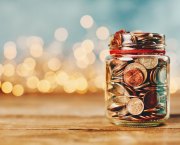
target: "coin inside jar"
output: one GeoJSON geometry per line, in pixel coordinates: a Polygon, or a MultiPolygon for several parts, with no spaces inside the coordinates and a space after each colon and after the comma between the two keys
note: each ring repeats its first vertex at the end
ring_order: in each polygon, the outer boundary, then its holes
{"type": "MultiPolygon", "coordinates": [[[[124,74],[124,78],[128,76],[133,73],[134,74],[135,73],[136,75],[136,72],[138,76],[139,74],[139,78],[140,80],[136,79],[137,80],[138,80],[138,83],[137,84],[139,85],[146,81],[147,77],[147,72],[146,68],[142,65],[138,63],[131,63],[125,67],[124,74]],[[143,77],[143,81],[142,82],[140,81],[142,79],[142,75],[143,77]],[[125,73],[130,72],[127,74],[125,73]],[[133,71],[130,71],[131,70],[133,71]]],[[[136,84],[135,86],[137,87],[136,84]]]]}
{"type": "Polygon", "coordinates": [[[158,75],[158,79],[160,82],[161,83],[165,83],[167,79],[167,70],[165,66],[164,66],[159,70],[158,75]]]}
{"type": "Polygon", "coordinates": [[[156,67],[158,64],[158,58],[156,57],[149,57],[145,56],[147,57],[142,57],[137,60],[148,69],[152,69],[156,67]]]}
{"type": "Polygon", "coordinates": [[[142,113],[144,109],[144,105],[142,101],[143,100],[141,100],[138,98],[134,98],[130,99],[130,100],[127,105],[127,109],[130,114],[134,115],[138,115],[142,113]]]}
{"type": "Polygon", "coordinates": [[[144,98],[144,104],[146,109],[147,107],[147,109],[156,107],[158,103],[158,97],[157,99],[158,95],[156,91],[150,91],[148,92],[147,92],[144,98]]]}
{"type": "Polygon", "coordinates": [[[128,71],[124,74],[124,81],[129,85],[133,87],[134,87],[138,86],[144,82],[144,77],[142,72],[138,69],[132,69],[128,71]]]}

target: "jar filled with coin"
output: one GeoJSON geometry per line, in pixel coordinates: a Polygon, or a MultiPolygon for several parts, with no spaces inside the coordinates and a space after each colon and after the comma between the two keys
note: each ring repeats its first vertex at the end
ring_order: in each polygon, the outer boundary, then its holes
{"type": "Polygon", "coordinates": [[[112,35],[109,46],[110,51],[110,55],[106,59],[106,87],[105,92],[106,114],[107,118],[113,123],[117,125],[128,126],[146,127],[153,126],[158,126],[164,123],[167,118],[168,120],[169,114],[169,66],[170,62],[169,57],[165,55],[165,36],[161,34],[156,33],[136,32],[128,32],[124,30],[121,30],[112,35]]]}

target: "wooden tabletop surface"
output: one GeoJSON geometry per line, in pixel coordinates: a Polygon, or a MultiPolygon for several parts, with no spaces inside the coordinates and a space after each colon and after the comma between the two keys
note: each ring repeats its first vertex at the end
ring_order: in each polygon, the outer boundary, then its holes
{"type": "Polygon", "coordinates": [[[164,126],[148,128],[139,128],[121,127],[113,125],[106,120],[104,113],[104,99],[103,94],[96,94],[75,96],[65,95],[34,95],[25,95],[21,97],[5,96],[0,97],[0,145],[59,145],[63,144],[70,145],[90,145],[94,144],[103,145],[111,145],[115,144],[126,145],[174,145],[180,145],[180,108],[179,104],[180,100],[180,96],[176,95],[171,97],[171,117],[164,126]]]}

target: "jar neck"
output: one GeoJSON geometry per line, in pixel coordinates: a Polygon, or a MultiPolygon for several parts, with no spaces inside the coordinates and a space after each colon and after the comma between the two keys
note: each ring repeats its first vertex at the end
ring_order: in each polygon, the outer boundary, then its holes
{"type": "Polygon", "coordinates": [[[165,55],[166,52],[164,48],[158,49],[160,48],[156,49],[149,48],[143,49],[144,48],[135,49],[137,48],[131,49],[125,48],[127,49],[110,49],[110,51],[109,51],[111,55],[116,54],[124,55],[125,54],[141,55],[165,55]]]}

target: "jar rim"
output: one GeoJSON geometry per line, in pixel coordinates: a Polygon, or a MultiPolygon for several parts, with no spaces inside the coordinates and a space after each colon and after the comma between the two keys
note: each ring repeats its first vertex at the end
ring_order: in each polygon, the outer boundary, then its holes
{"type": "MultiPolygon", "coordinates": [[[[127,50],[143,50],[143,49],[147,51],[148,52],[147,50],[149,50],[149,52],[153,53],[152,49],[153,50],[156,50],[157,53],[164,53],[166,44],[165,43],[165,35],[163,34],[147,32],[130,32],[123,30],[119,30],[121,31],[117,31],[115,34],[111,35],[109,47],[110,47],[110,51],[116,52],[113,50],[121,50],[118,52],[122,52],[126,50],[126,52],[128,52],[127,50]]],[[[143,53],[143,51],[139,51],[139,53],[143,53]]]]}

